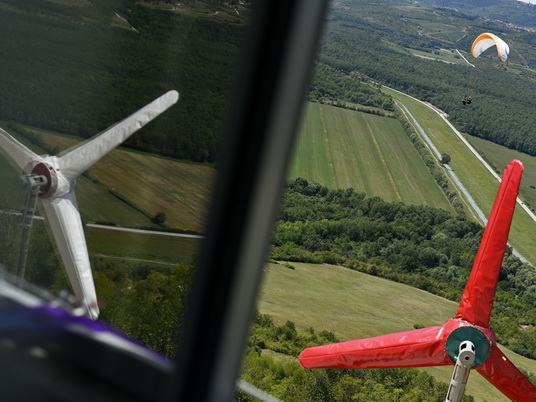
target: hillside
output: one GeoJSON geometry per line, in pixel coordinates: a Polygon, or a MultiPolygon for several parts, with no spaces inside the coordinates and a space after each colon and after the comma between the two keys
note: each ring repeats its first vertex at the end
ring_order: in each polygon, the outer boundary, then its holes
{"type": "MultiPolygon", "coordinates": [[[[536,140],[533,134],[535,102],[533,95],[536,89],[536,76],[533,68],[536,64],[536,52],[534,47],[535,33],[512,27],[500,22],[480,19],[455,10],[430,8],[414,4],[386,2],[366,2],[346,0],[335,2],[323,36],[319,58],[319,65],[333,68],[356,80],[372,80],[389,86],[431,103],[448,113],[454,123],[460,130],[530,154],[536,154],[536,140]],[[497,33],[511,45],[510,56],[506,64],[501,64],[491,51],[475,60],[467,54],[476,35],[487,31],[497,33]],[[464,107],[459,100],[470,93],[475,101],[468,107],[464,107]],[[471,58],[472,67],[461,57],[471,58]]],[[[311,88],[314,93],[322,91],[325,80],[315,80],[311,88]]],[[[341,91],[336,96],[341,100],[348,96],[341,91]]]]}
{"type": "Polygon", "coordinates": [[[468,140],[486,159],[498,172],[502,171],[508,162],[514,159],[521,160],[525,167],[520,189],[520,196],[532,206],[536,206],[536,157],[525,154],[496,144],[490,141],[484,140],[477,137],[469,136],[465,136],[468,140]]]}
{"type": "Polygon", "coordinates": [[[418,0],[419,4],[436,6],[461,10],[466,13],[482,18],[488,18],[494,20],[498,20],[520,26],[529,27],[536,27],[536,9],[529,2],[516,0],[474,0],[469,2],[461,0],[418,0]]]}
{"type": "MultiPolygon", "coordinates": [[[[402,285],[333,265],[321,265],[292,263],[294,270],[281,265],[272,264],[268,266],[258,306],[259,312],[271,315],[276,323],[280,325],[289,320],[293,321],[298,329],[315,328],[318,332],[323,329],[333,332],[341,341],[381,335],[389,333],[411,330],[417,326],[440,325],[455,314],[458,303],[452,302],[408,286],[402,285]]],[[[478,401],[504,401],[508,400],[476,372],[470,375],[467,393],[474,396],[478,401]]],[[[532,373],[536,372],[536,362],[516,355],[503,349],[507,355],[518,366],[532,373]]],[[[448,382],[452,374],[452,366],[441,368],[425,369],[441,381],[448,382]]]]}
{"type": "MultiPolygon", "coordinates": [[[[90,223],[103,223],[131,227],[145,227],[154,226],[151,220],[157,213],[162,212],[166,215],[165,224],[172,228],[186,231],[203,232],[211,187],[215,172],[212,165],[172,159],[150,154],[119,148],[112,151],[78,179],[76,193],[83,219],[90,223]]],[[[78,144],[82,139],[78,137],[62,135],[46,130],[10,125],[7,129],[14,134],[21,132],[32,138],[34,143],[26,143],[38,154],[45,153],[44,147],[54,154],[78,144]]],[[[18,178],[14,172],[10,187],[18,188],[18,178]]],[[[19,135],[17,139],[25,139],[19,135]]]]}
{"type": "MultiPolygon", "coordinates": [[[[396,108],[388,91],[380,91],[378,83],[388,84],[439,106],[470,134],[487,138],[536,155],[535,118],[536,52],[530,47],[536,40],[534,33],[450,10],[381,1],[344,0],[333,2],[311,86],[306,110],[270,255],[274,260],[287,261],[294,269],[269,263],[259,308],[281,325],[290,319],[302,330],[330,330],[342,341],[440,323],[452,316],[479,243],[482,226],[456,213],[396,118],[396,108]],[[492,57],[479,59],[474,70],[462,58],[475,34],[483,30],[498,31],[514,44],[509,64],[499,66],[492,57]],[[459,100],[470,89],[476,101],[470,108],[462,108],[459,100]],[[303,262],[326,262],[334,265],[311,265],[303,262]]],[[[202,233],[217,160],[216,152],[248,20],[248,7],[241,5],[235,12],[212,1],[186,1],[181,8],[167,2],[123,0],[27,0],[0,0],[1,50],[4,57],[0,70],[0,119],[15,120],[20,132],[27,131],[54,153],[71,146],[119,120],[171,87],[180,90],[179,104],[128,140],[127,149],[116,149],[78,180],[77,194],[84,222],[101,222],[130,227],[152,226],[155,215],[165,213],[167,227],[202,233]]],[[[85,227],[103,318],[153,348],[171,357],[192,269],[197,258],[199,241],[152,234],[127,234],[85,227]]],[[[536,273],[530,266],[521,263],[507,250],[492,324],[501,342],[527,356],[536,357],[536,273]]],[[[474,192],[487,214],[498,185],[421,105],[398,97],[430,132],[440,148],[452,157],[452,166],[474,192]]],[[[39,224],[32,240],[30,279],[54,291],[66,288],[43,227],[39,224]],[[55,269],[54,274],[43,275],[41,267],[55,269]]],[[[535,226],[516,213],[511,243],[531,260],[536,261],[535,226]]],[[[475,372],[469,394],[501,400],[475,372]]],[[[0,257],[14,257],[12,242],[20,237],[4,232],[0,257]]],[[[518,365],[535,374],[535,361],[509,354],[518,365]]],[[[11,171],[1,178],[4,191],[14,188],[18,173],[11,171]]],[[[428,370],[444,382],[451,376],[450,368],[428,370]]],[[[494,149],[488,153],[498,167],[502,162],[494,149]]]]}

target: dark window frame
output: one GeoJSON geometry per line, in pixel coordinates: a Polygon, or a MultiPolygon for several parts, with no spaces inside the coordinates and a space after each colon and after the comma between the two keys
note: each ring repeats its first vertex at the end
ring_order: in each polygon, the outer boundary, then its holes
{"type": "Polygon", "coordinates": [[[220,171],[215,188],[206,231],[183,326],[183,330],[176,362],[176,373],[168,400],[187,401],[222,401],[233,400],[248,334],[253,317],[268,246],[273,230],[306,90],[328,4],[328,0],[256,0],[248,44],[240,73],[220,158],[220,171]]]}

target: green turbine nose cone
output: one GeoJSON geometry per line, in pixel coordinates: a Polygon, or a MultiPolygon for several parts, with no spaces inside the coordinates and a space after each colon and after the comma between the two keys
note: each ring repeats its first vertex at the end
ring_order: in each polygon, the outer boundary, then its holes
{"type": "Polygon", "coordinates": [[[475,347],[475,360],[471,368],[477,367],[485,362],[490,352],[489,340],[483,332],[476,328],[471,326],[464,326],[453,331],[449,336],[446,343],[446,351],[450,359],[456,364],[456,359],[459,353],[460,344],[465,341],[471,341],[475,347]]]}

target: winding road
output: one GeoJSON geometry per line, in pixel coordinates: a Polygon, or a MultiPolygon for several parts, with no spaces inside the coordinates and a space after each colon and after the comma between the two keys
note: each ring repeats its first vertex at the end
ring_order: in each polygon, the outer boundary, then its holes
{"type": "MultiPolygon", "coordinates": [[[[408,97],[424,105],[432,110],[439,115],[471,152],[485,167],[495,178],[500,184],[501,178],[495,171],[482,157],[463,136],[452,124],[447,118],[445,113],[429,103],[420,100],[407,94],[390,87],[384,86],[388,89],[408,97]]],[[[455,184],[464,195],[471,206],[482,222],[486,225],[488,221],[486,216],[465,187],[448,164],[444,164],[445,169],[455,184]]],[[[413,124],[434,154],[438,160],[441,160],[441,155],[437,148],[421,126],[403,103],[396,101],[396,103],[413,124]]],[[[517,202],[536,224],[536,216],[518,196],[517,202]]],[[[512,247],[512,251],[521,261],[533,265],[516,250],[512,247]]]]}

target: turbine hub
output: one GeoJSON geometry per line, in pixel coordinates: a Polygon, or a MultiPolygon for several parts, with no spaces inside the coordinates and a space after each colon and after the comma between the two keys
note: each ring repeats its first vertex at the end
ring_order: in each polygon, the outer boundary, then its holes
{"type": "Polygon", "coordinates": [[[55,168],[51,165],[46,162],[42,161],[33,161],[28,164],[24,171],[28,174],[45,176],[47,180],[47,184],[41,187],[38,196],[41,198],[49,198],[56,193],[58,186],[58,179],[55,168]]]}
{"type": "Polygon", "coordinates": [[[470,341],[472,343],[474,350],[474,360],[471,361],[471,368],[477,367],[485,362],[490,352],[490,341],[484,332],[471,325],[466,325],[458,328],[451,332],[446,341],[446,351],[450,359],[456,364],[458,355],[461,347],[466,341],[470,341]]]}

